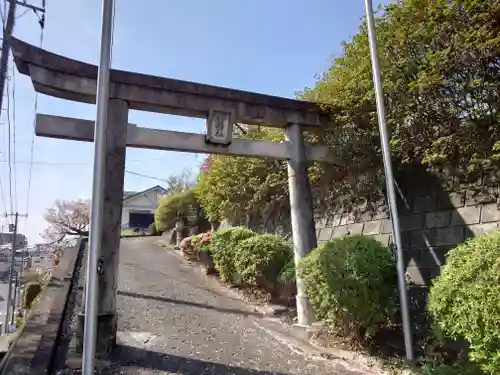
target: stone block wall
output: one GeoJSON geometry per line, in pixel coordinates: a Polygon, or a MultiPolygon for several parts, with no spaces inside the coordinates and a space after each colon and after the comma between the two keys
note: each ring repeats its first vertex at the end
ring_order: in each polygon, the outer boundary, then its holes
{"type": "MultiPolygon", "coordinates": [[[[440,266],[444,264],[446,252],[468,238],[486,233],[498,229],[500,224],[499,193],[499,184],[490,178],[483,177],[474,182],[462,183],[450,181],[444,184],[426,175],[409,176],[398,179],[398,207],[400,218],[405,263],[409,279],[417,285],[426,286],[432,278],[439,274],[440,266]]],[[[386,207],[380,204],[378,209],[367,212],[359,211],[355,213],[348,210],[340,210],[325,218],[316,221],[318,244],[332,239],[355,234],[371,235],[386,246],[391,242],[391,223],[386,207]]]]}

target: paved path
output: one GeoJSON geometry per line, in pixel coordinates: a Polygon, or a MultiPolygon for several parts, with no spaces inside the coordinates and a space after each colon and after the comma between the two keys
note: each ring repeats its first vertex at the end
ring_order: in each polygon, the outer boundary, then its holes
{"type": "Polygon", "coordinates": [[[217,291],[216,287],[202,275],[169,251],[153,245],[151,239],[138,238],[122,240],[118,305],[119,311],[119,340],[122,344],[115,365],[101,370],[106,374],[148,374],[217,375],[228,374],[243,375],[298,374],[305,375],[348,374],[331,366],[325,361],[308,360],[299,354],[294,354],[287,345],[282,344],[257,327],[255,322],[262,318],[253,312],[242,302],[217,291]]]}

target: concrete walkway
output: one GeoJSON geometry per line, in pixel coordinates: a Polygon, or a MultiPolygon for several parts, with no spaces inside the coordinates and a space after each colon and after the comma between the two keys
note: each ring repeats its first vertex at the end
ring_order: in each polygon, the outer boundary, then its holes
{"type": "Polygon", "coordinates": [[[242,302],[222,293],[216,285],[168,250],[155,246],[151,238],[122,239],[119,291],[119,349],[112,357],[113,364],[99,370],[101,374],[145,374],[220,375],[224,374],[247,375],[285,374],[318,375],[335,374],[354,375],[334,367],[326,361],[308,360],[300,354],[294,354],[288,346],[278,341],[257,327],[255,323],[262,318],[242,302]]]}

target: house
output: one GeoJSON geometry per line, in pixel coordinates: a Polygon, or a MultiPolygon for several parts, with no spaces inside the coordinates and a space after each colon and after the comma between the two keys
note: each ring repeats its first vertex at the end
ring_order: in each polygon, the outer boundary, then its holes
{"type": "Polygon", "coordinates": [[[160,199],[167,193],[166,189],[158,185],[140,192],[135,192],[125,191],[124,194],[122,209],[121,225],[122,229],[137,228],[144,229],[148,228],[150,224],[154,222],[154,215],[160,199]]]}

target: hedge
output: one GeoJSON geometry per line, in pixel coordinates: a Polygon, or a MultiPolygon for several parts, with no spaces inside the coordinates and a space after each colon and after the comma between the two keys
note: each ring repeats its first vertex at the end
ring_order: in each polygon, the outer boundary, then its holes
{"type": "Polygon", "coordinates": [[[235,264],[236,272],[243,282],[250,285],[260,287],[269,292],[273,293],[277,291],[280,279],[279,277],[286,265],[290,262],[293,257],[292,249],[285,240],[280,237],[269,234],[263,234],[250,237],[240,242],[237,246],[235,257],[235,264]]]}
{"type": "Polygon", "coordinates": [[[384,323],[393,315],[397,301],[397,273],[394,261],[389,250],[371,237],[359,236],[349,236],[326,243],[314,250],[299,263],[299,274],[304,280],[306,292],[318,319],[324,319],[335,332],[344,336],[368,337],[377,331],[380,325],[384,323]]]}
{"type": "Polygon", "coordinates": [[[446,264],[442,269],[441,275],[434,280],[429,293],[428,307],[438,329],[438,334],[450,339],[465,339],[469,344],[469,359],[479,364],[484,371],[491,374],[500,374],[500,232],[494,232],[484,236],[471,239],[451,250],[447,255],[446,264]]]}
{"type": "Polygon", "coordinates": [[[236,284],[240,281],[236,274],[235,252],[240,242],[256,235],[256,233],[249,229],[244,227],[234,227],[230,228],[221,229],[213,233],[210,247],[213,260],[215,267],[219,273],[220,278],[225,282],[236,284]]]}

